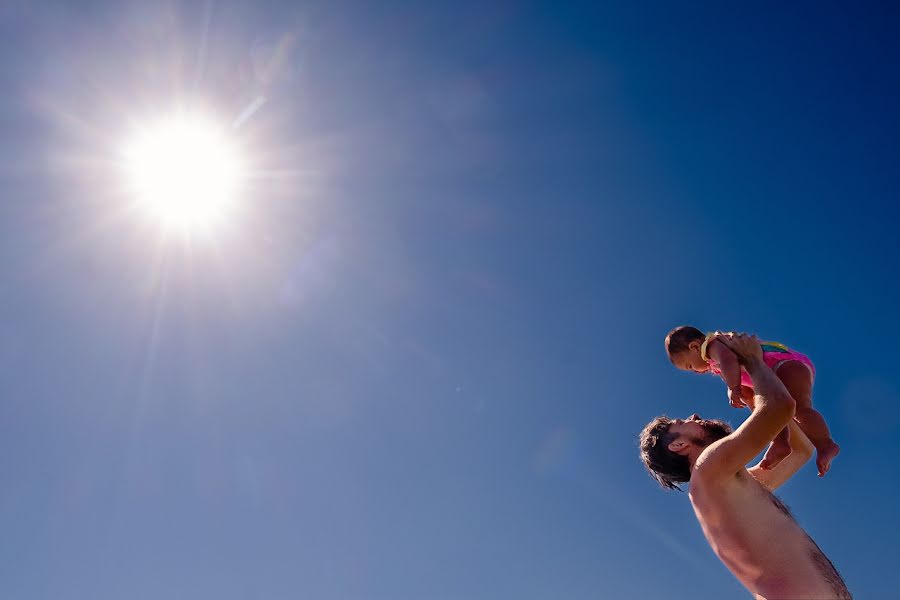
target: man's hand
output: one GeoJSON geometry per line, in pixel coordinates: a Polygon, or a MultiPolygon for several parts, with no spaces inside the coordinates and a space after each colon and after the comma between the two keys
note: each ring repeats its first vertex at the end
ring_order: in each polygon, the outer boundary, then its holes
{"type": "Polygon", "coordinates": [[[717,332],[717,338],[736,354],[741,364],[748,365],[752,363],[762,361],[763,355],[761,346],[757,337],[746,333],[723,332],[717,332]]]}
{"type": "Polygon", "coordinates": [[[746,465],[753,457],[764,449],[791,420],[794,415],[796,404],[784,385],[762,359],[762,350],[756,337],[745,334],[719,334],[718,339],[735,353],[747,366],[748,372],[753,381],[755,394],[752,400],[753,412],[734,432],[706,447],[697,459],[692,472],[692,486],[703,481],[719,480],[732,476],[746,465]]]}

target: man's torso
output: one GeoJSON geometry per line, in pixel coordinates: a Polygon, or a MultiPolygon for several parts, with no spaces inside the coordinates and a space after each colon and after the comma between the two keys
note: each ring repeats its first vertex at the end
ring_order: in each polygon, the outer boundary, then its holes
{"type": "Polygon", "coordinates": [[[692,479],[690,496],[698,520],[710,545],[722,561],[749,590],[766,598],[847,599],[851,597],[837,571],[813,541],[791,516],[786,506],[756,481],[745,469],[727,481],[704,482],[702,477],[692,479]]]}

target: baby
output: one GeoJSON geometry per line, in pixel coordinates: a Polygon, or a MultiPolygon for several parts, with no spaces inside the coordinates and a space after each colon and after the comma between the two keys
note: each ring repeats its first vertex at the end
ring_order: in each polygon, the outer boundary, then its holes
{"type": "MultiPolygon", "coordinates": [[[[792,350],[779,343],[761,341],[764,360],[784,384],[796,403],[794,419],[816,448],[818,473],[821,478],[828,471],[832,460],[838,455],[840,448],[834,441],[822,415],[812,407],[811,393],[815,375],[814,365],[808,357],[792,350]]],[[[735,407],[749,406],[753,399],[753,385],[748,373],[740,366],[737,356],[722,342],[717,339],[717,333],[705,334],[692,326],[681,326],[672,330],[665,339],[666,350],[671,361],[677,368],[700,373],[712,373],[720,376],[728,386],[730,403],[735,407]]],[[[789,429],[785,428],[773,441],[761,464],[762,468],[771,469],[790,453],[789,429]]]]}

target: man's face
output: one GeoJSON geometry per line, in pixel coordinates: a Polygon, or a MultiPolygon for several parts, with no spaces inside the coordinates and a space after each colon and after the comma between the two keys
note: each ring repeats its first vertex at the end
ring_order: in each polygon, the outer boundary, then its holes
{"type": "Polygon", "coordinates": [[[704,420],[696,413],[685,419],[672,419],[664,415],[651,420],[640,433],[640,456],[650,475],[666,489],[680,489],[677,484],[690,481],[692,465],[690,459],[697,458],[704,448],[713,442],[726,436],[731,432],[731,427],[725,422],[714,420],[704,420]]]}
{"type": "Polygon", "coordinates": [[[680,419],[675,419],[669,427],[669,432],[674,436],[676,440],[686,439],[697,445],[705,446],[713,442],[726,436],[732,432],[732,427],[726,422],[719,420],[709,419],[702,419],[699,414],[695,413],[684,420],[680,419]]]}

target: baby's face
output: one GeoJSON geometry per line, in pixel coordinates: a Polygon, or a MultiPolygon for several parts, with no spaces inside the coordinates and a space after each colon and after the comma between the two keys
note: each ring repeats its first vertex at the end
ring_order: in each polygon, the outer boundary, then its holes
{"type": "Polygon", "coordinates": [[[702,359],[699,344],[692,342],[688,350],[683,351],[673,356],[672,361],[677,368],[688,371],[692,371],[698,373],[704,373],[708,371],[710,367],[706,361],[702,359]]]}

